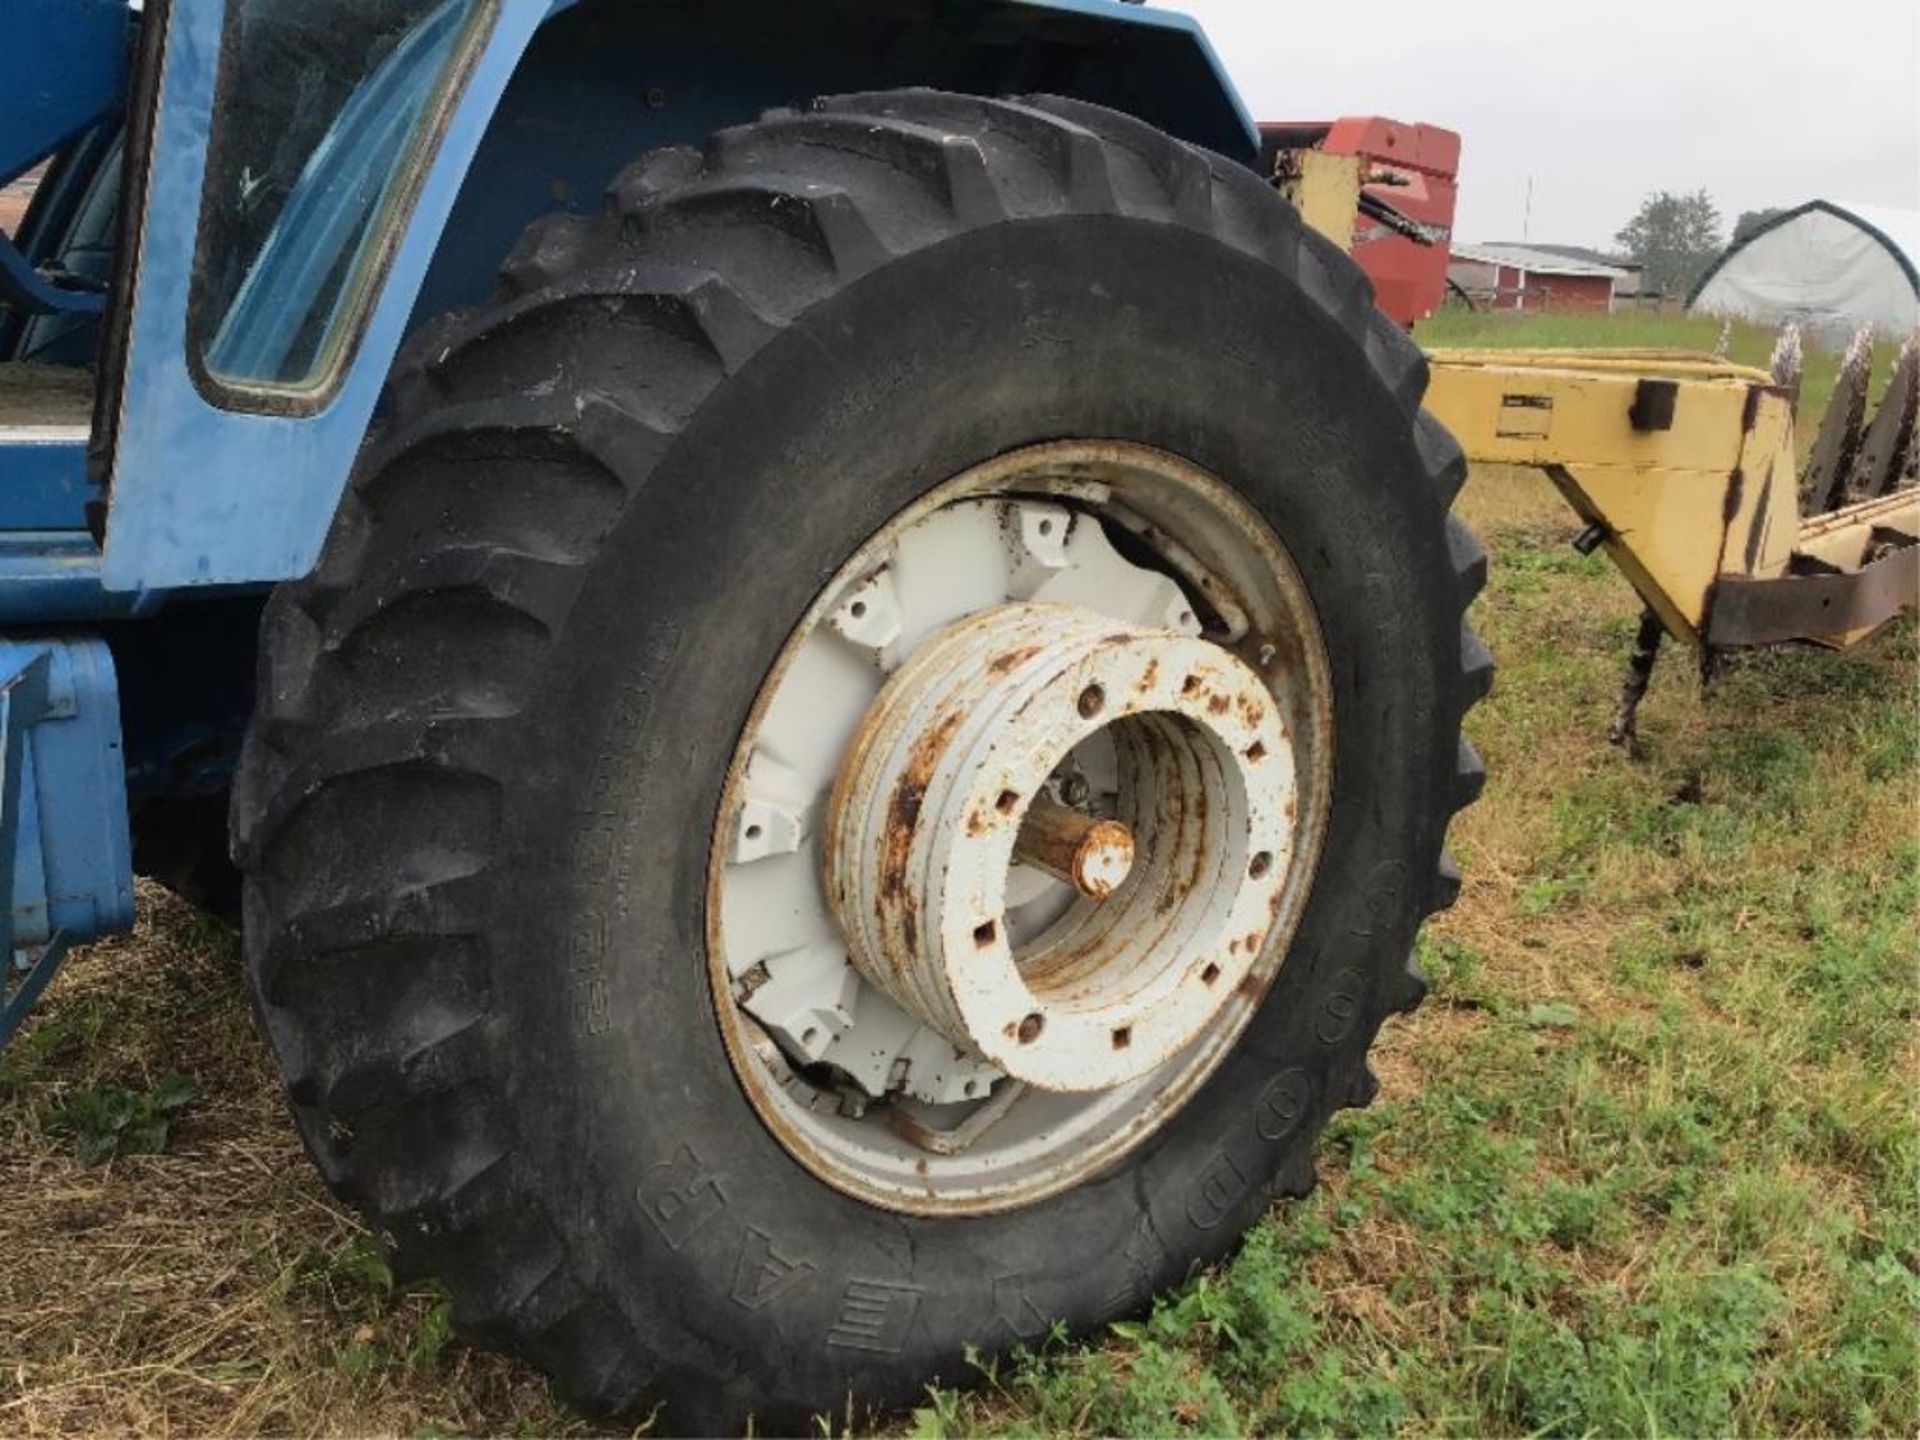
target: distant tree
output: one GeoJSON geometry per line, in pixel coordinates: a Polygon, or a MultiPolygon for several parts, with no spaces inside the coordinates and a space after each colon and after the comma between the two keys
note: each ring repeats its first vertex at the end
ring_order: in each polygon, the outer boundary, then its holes
{"type": "Polygon", "coordinates": [[[1741,212],[1735,224],[1731,243],[1738,244],[1771,221],[1786,212],[1782,208],[1770,207],[1741,212]]]}
{"type": "Polygon", "coordinates": [[[1701,275],[1723,247],[1721,216],[1707,192],[1702,189],[1687,195],[1660,191],[1648,195],[1633,219],[1614,238],[1622,251],[1643,266],[1643,283],[1647,288],[1665,294],[1684,294],[1701,275]]]}

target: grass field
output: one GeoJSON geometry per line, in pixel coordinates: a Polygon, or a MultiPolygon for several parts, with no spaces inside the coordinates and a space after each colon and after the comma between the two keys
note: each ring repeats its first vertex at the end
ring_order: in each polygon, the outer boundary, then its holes
{"type": "MultiPolygon", "coordinates": [[[[1090,1348],[1055,1346],[930,1399],[902,1428],[953,1433],[1914,1434],[1920,1427],[1920,1127],[1917,1123],[1920,866],[1916,633],[1908,623],[1851,657],[1788,652],[1742,659],[1704,701],[1682,660],[1661,669],[1643,714],[1644,761],[1612,751],[1603,736],[1638,606],[1605,561],[1568,548],[1575,525],[1543,481],[1523,472],[1476,474],[1462,503],[1493,553],[1491,585],[1475,616],[1502,666],[1499,688],[1469,725],[1491,771],[1486,798],[1455,827],[1467,887],[1421,944],[1434,995],[1382,1036],[1378,1102],[1337,1120],[1322,1148],[1322,1189],[1259,1225],[1241,1255],[1090,1348]]],[[[77,956],[24,1040],[1,1057],[0,1435],[136,1429],[155,1432],[546,1433],[581,1428],[523,1367],[464,1349],[432,1288],[396,1286],[371,1240],[329,1200],[303,1159],[245,1009],[230,934],[148,890],[138,934],[77,956]]],[[[1498,339],[1659,344],[1624,324],[1564,340],[1505,325],[1498,339]]],[[[1487,343],[1470,317],[1431,342],[1487,343]]]]}

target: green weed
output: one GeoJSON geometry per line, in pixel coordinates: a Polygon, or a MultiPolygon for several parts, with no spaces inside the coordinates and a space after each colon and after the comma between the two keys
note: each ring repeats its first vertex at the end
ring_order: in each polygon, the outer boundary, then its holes
{"type": "Polygon", "coordinates": [[[165,1150],[172,1124],[198,1093],[198,1085],[184,1076],[169,1076],[147,1091],[135,1092],[117,1087],[90,1088],[71,1092],[48,1110],[45,1123],[49,1132],[72,1138],[75,1156],[82,1164],[97,1165],[121,1155],[158,1154],[165,1150]]]}

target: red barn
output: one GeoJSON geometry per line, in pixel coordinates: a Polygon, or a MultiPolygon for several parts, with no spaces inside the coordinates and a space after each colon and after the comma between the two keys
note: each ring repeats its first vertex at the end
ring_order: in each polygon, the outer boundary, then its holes
{"type": "Polygon", "coordinates": [[[1627,274],[1623,270],[1571,258],[1545,250],[1521,245],[1468,245],[1454,244],[1448,274],[1451,283],[1485,309],[1525,311],[1574,311],[1607,312],[1613,308],[1617,287],[1627,274]]]}

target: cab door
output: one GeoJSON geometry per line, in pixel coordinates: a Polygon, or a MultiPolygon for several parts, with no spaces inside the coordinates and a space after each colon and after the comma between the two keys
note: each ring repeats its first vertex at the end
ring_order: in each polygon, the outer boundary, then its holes
{"type": "Polygon", "coordinates": [[[128,168],[119,310],[109,343],[96,441],[109,480],[103,580],[112,591],[273,581],[304,573],[314,562],[468,162],[519,55],[556,0],[170,0],[149,7],[142,86],[128,168]]]}

